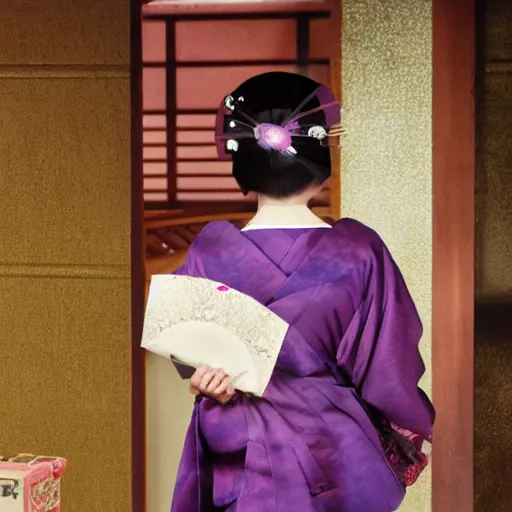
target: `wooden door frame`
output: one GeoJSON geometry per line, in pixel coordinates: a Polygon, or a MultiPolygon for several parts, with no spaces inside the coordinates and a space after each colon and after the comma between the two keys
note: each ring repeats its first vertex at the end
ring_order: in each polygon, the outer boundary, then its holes
{"type": "Polygon", "coordinates": [[[130,57],[131,139],[131,310],[132,378],[132,447],[131,462],[132,512],[146,512],[146,454],[145,355],[140,346],[143,322],[145,293],[144,242],[144,219],[142,161],[142,0],[130,0],[130,57]]]}
{"type": "Polygon", "coordinates": [[[475,100],[474,95],[475,73],[475,0],[433,0],[433,315],[432,319],[433,367],[433,397],[437,412],[433,448],[433,512],[473,512],[474,508],[474,306],[475,238],[475,100]]]}

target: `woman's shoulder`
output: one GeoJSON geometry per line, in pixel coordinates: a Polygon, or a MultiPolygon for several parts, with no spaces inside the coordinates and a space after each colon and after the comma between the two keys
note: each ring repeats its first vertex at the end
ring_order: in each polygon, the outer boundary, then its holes
{"type": "Polygon", "coordinates": [[[333,225],[333,237],[337,246],[337,253],[345,259],[352,261],[357,265],[360,265],[366,275],[374,274],[375,269],[382,269],[384,262],[392,258],[385,243],[379,234],[372,228],[357,220],[350,218],[343,218],[333,225]]]}
{"type": "Polygon", "coordinates": [[[362,249],[375,250],[379,251],[383,247],[384,243],[379,235],[375,230],[356,219],[346,217],[337,221],[332,227],[333,233],[338,240],[342,243],[358,246],[362,249]]]}
{"type": "Polygon", "coordinates": [[[208,223],[199,231],[190,247],[191,251],[204,250],[210,250],[218,246],[219,248],[227,243],[229,244],[233,243],[240,234],[240,230],[235,225],[228,221],[213,221],[208,223]]]}

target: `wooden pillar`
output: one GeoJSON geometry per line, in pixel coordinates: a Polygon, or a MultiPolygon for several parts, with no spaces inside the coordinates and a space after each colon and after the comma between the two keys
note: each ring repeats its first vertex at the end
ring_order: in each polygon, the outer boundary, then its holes
{"type": "Polygon", "coordinates": [[[437,410],[434,438],[433,475],[433,512],[472,512],[474,508],[473,482],[474,460],[473,452],[474,410],[474,314],[475,228],[474,208],[475,136],[474,95],[475,71],[475,0],[433,0],[433,299],[433,395],[437,410]]]}

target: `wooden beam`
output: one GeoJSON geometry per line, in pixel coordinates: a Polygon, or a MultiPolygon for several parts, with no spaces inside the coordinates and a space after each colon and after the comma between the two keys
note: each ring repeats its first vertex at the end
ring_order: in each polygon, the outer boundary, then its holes
{"type": "Polygon", "coordinates": [[[475,161],[475,115],[474,94],[475,72],[475,0],[433,0],[433,321],[433,397],[437,412],[433,448],[433,512],[474,512],[474,463],[474,324],[475,214],[474,183],[475,161]]]}
{"type": "Polygon", "coordinates": [[[132,459],[131,464],[132,512],[145,512],[146,504],[146,460],[145,439],[146,435],[145,422],[145,353],[140,347],[143,322],[146,278],[144,265],[145,245],[142,163],[142,63],[141,4],[140,0],[130,0],[130,45],[131,67],[130,71],[131,93],[131,311],[132,377],[132,459]]]}
{"type": "Polygon", "coordinates": [[[264,2],[252,2],[212,3],[190,2],[186,1],[178,3],[152,2],[148,2],[143,8],[144,16],[165,15],[180,15],[203,16],[219,14],[222,15],[233,13],[240,14],[268,13],[313,12],[330,9],[331,0],[293,1],[281,1],[267,0],[264,2]]]}

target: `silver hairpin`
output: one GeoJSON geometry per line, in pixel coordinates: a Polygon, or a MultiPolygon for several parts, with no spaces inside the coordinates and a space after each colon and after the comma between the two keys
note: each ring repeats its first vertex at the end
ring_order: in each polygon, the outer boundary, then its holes
{"type": "Polygon", "coordinates": [[[237,141],[233,139],[230,139],[226,141],[226,147],[227,151],[235,152],[238,151],[239,145],[238,141],[237,141]]]}
{"type": "Polygon", "coordinates": [[[308,133],[308,137],[311,137],[320,140],[322,140],[326,138],[328,134],[324,127],[320,126],[313,126],[309,128],[308,133]]]}
{"type": "Polygon", "coordinates": [[[236,110],[235,109],[235,102],[234,98],[230,95],[224,99],[224,104],[226,108],[232,111],[236,110]]]}

